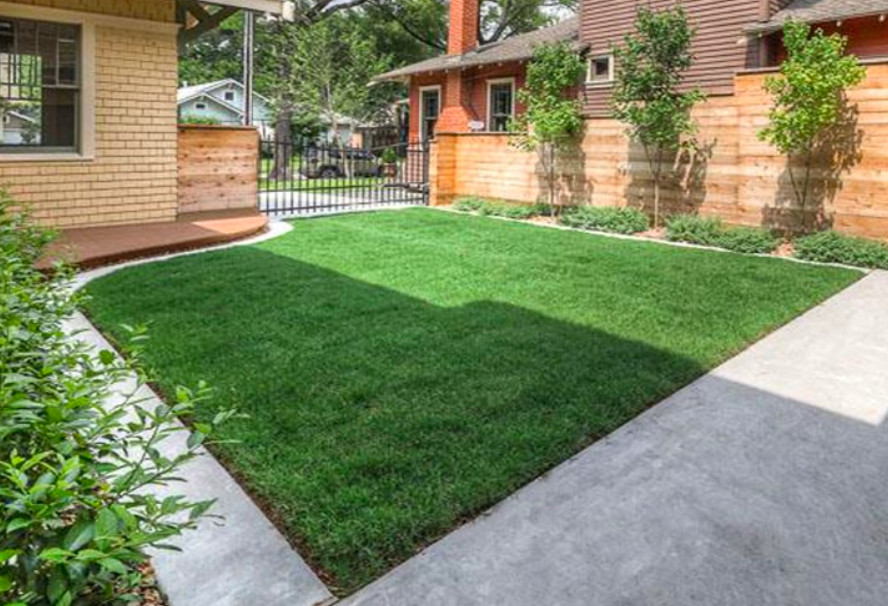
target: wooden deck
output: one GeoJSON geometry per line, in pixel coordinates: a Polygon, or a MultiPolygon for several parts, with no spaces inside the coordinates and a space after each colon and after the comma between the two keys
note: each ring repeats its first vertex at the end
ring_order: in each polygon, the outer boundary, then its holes
{"type": "Polygon", "coordinates": [[[54,261],[62,260],[75,264],[81,269],[88,269],[129,260],[206,247],[243,239],[265,231],[269,218],[254,211],[248,212],[220,212],[183,215],[175,222],[81,228],[64,230],[57,241],[50,248],[50,252],[40,265],[48,268],[54,261]]]}

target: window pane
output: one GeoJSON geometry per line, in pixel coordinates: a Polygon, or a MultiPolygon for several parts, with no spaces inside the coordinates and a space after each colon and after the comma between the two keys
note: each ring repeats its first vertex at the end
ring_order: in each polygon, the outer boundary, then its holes
{"type": "Polygon", "coordinates": [[[611,59],[609,56],[591,59],[590,79],[595,82],[607,81],[611,81],[611,59]]]}
{"type": "Polygon", "coordinates": [[[36,147],[48,151],[74,151],[77,146],[79,107],[79,63],[80,27],[75,25],[12,19],[0,19],[0,150],[7,153],[36,147]]]}
{"type": "Polygon", "coordinates": [[[496,132],[503,132],[507,130],[509,121],[512,116],[513,104],[513,92],[512,83],[501,83],[490,85],[490,130],[496,132]]]}

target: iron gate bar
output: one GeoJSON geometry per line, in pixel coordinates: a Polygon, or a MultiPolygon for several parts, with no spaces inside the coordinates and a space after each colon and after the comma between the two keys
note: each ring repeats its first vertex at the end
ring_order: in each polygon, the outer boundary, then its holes
{"type": "Polygon", "coordinates": [[[401,144],[369,150],[332,144],[280,141],[263,141],[259,165],[259,209],[269,215],[294,216],[337,212],[398,205],[428,205],[429,147],[427,142],[401,144]],[[395,162],[385,162],[384,156],[397,158],[395,162]]]}

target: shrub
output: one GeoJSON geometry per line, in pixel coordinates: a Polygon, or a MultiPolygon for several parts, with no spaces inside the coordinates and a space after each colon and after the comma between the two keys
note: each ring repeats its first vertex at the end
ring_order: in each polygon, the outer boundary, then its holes
{"type": "Polygon", "coordinates": [[[486,202],[484,199],[473,196],[468,196],[466,197],[461,197],[456,199],[453,204],[453,209],[464,212],[477,212],[486,202]]]}
{"type": "Polygon", "coordinates": [[[801,259],[820,262],[835,263],[878,269],[888,269],[888,245],[877,241],[843,235],[833,231],[825,231],[797,238],[794,243],[795,256],[801,259]]]}
{"type": "MultiPolygon", "coordinates": [[[[136,395],[148,378],[137,362],[125,362],[108,351],[97,352],[67,336],[62,322],[74,312],[79,298],[67,288],[68,270],[44,275],[33,267],[50,239],[46,232],[30,225],[22,214],[11,211],[12,203],[4,193],[0,196],[0,368],[0,603],[36,605],[115,604],[132,601],[134,588],[142,581],[139,567],[146,559],[145,548],[163,548],[167,540],[191,527],[210,510],[211,502],[192,502],[180,496],[155,497],[152,489],[174,482],[180,467],[198,455],[200,447],[232,413],[222,411],[211,424],[196,423],[185,448],[176,454],[164,448],[171,437],[185,430],[176,417],[187,417],[208,394],[205,385],[194,392],[180,387],[173,403],[155,408],[136,395]]],[[[135,329],[133,346],[136,358],[145,332],[135,329]]]]}
{"type": "Polygon", "coordinates": [[[688,214],[680,214],[669,218],[666,222],[666,238],[671,241],[683,242],[713,246],[717,246],[721,234],[725,229],[723,222],[717,218],[700,216],[688,214]]]}
{"type": "MultiPolygon", "coordinates": [[[[495,216],[523,220],[529,219],[539,215],[543,212],[540,204],[528,205],[484,200],[483,198],[477,197],[463,197],[456,200],[453,205],[454,209],[464,212],[476,212],[484,216],[495,216]]],[[[545,206],[546,211],[549,206],[545,206]]]]}
{"type": "Polygon", "coordinates": [[[726,229],[720,236],[717,245],[721,247],[735,252],[751,254],[768,254],[773,252],[782,240],[769,230],[751,227],[732,227],[726,229]]]}
{"type": "Polygon", "coordinates": [[[220,125],[220,121],[212,117],[189,115],[185,115],[180,118],[179,122],[180,124],[213,126],[220,125]]]}
{"type": "Polygon", "coordinates": [[[641,210],[627,207],[602,207],[581,206],[568,209],[561,218],[561,223],[575,228],[624,234],[632,234],[647,230],[649,226],[648,218],[641,210]]]}
{"type": "Polygon", "coordinates": [[[749,227],[728,227],[720,219],[712,217],[703,217],[687,214],[672,216],[667,222],[666,236],[668,240],[723,248],[735,252],[751,254],[765,254],[773,252],[780,243],[780,239],[770,231],[765,229],[749,227]]]}

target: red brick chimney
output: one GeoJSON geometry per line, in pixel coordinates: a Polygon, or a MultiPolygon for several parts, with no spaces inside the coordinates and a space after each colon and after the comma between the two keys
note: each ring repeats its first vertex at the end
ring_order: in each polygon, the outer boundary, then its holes
{"type": "Polygon", "coordinates": [[[452,55],[462,54],[477,47],[479,39],[479,0],[450,0],[449,15],[449,29],[447,54],[452,55]]]}

